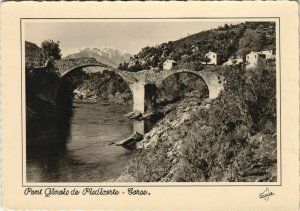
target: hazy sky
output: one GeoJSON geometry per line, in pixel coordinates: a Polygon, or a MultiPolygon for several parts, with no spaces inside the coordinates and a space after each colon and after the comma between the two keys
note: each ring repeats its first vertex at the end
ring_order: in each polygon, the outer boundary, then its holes
{"type": "MultiPolygon", "coordinates": [[[[108,47],[112,47],[134,54],[138,53],[143,47],[156,45],[165,42],[179,39],[188,35],[189,34],[193,34],[205,30],[218,27],[225,24],[225,22],[216,22],[190,21],[181,22],[177,21],[167,22],[130,22],[125,22],[45,22],[33,22],[25,24],[25,40],[32,42],[40,46],[41,42],[47,39],[51,39],[55,41],[60,41],[60,46],[64,56],[78,51],[78,49],[86,47],[95,47],[99,48],[108,47]]],[[[237,24],[239,22],[226,22],[227,23],[237,24]]]]}

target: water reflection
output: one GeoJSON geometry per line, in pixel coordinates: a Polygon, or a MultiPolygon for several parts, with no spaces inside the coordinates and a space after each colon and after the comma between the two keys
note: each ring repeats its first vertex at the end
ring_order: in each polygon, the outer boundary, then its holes
{"type": "Polygon", "coordinates": [[[27,167],[27,182],[97,182],[108,181],[115,178],[119,175],[129,158],[131,153],[129,150],[110,144],[115,141],[126,138],[132,134],[133,128],[132,120],[126,119],[123,114],[129,110],[121,106],[98,102],[87,103],[75,102],[71,117],[67,120],[36,122],[31,124],[27,129],[27,143],[26,147],[27,167]]]}

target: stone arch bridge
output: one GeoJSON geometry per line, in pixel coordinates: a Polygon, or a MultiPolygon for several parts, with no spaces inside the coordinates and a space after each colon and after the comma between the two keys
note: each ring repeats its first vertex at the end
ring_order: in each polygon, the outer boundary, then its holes
{"type": "MultiPolygon", "coordinates": [[[[212,99],[216,98],[224,88],[223,86],[224,78],[217,73],[212,71],[194,71],[186,69],[181,69],[161,71],[153,70],[145,70],[137,72],[132,72],[119,70],[112,67],[104,64],[97,61],[93,58],[77,58],[75,59],[65,59],[59,60],[54,62],[54,67],[59,74],[59,77],[62,79],[75,70],[81,68],[93,66],[101,67],[103,71],[104,70],[112,71],[114,72],[124,79],[124,80],[129,86],[133,96],[133,111],[143,113],[145,112],[145,99],[147,90],[145,89],[149,85],[154,85],[157,87],[162,84],[163,81],[170,76],[177,73],[188,73],[193,74],[198,76],[206,83],[209,93],[209,98],[212,99]]],[[[57,87],[55,95],[57,94],[59,87],[57,87]]],[[[56,99],[56,96],[53,97],[56,99]]]]}

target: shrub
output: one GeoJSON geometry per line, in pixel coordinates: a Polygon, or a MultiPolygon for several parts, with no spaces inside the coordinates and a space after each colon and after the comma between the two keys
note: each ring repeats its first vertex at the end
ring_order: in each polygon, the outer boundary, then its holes
{"type": "MultiPolygon", "coordinates": [[[[219,69],[223,74],[226,80],[225,89],[218,98],[210,102],[210,106],[200,107],[190,113],[191,117],[176,127],[167,127],[168,123],[179,121],[182,109],[191,105],[191,100],[177,104],[176,109],[168,113],[162,121],[161,128],[155,131],[163,130],[159,137],[155,135],[147,141],[152,142],[151,148],[139,150],[133,155],[133,159],[126,170],[139,181],[175,181],[179,182],[208,181],[222,181],[235,182],[276,181],[277,177],[276,117],[276,77],[274,64],[262,62],[257,68],[250,71],[237,67],[219,69]]],[[[172,82],[177,84],[176,80],[172,82]]]]}

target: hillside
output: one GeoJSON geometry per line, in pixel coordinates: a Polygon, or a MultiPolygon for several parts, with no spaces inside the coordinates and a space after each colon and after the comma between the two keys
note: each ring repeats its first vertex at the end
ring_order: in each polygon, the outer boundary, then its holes
{"type": "Polygon", "coordinates": [[[103,49],[95,48],[85,48],[81,50],[80,49],[78,53],[71,54],[65,57],[66,58],[86,58],[86,57],[90,58],[94,58],[98,61],[105,64],[115,67],[118,67],[119,64],[124,62],[128,62],[131,55],[128,53],[124,53],[116,49],[110,48],[101,48],[103,49]]]}
{"type": "Polygon", "coordinates": [[[142,49],[138,54],[134,55],[130,61],[119,66],[119,69],[134,71],[138,71],[144,69],[150,69],[150,67],[162,69],[162,63],[168,59],[171,59],[183,64],[196,63],[196,67],[200,62],[204,60],[204,57],[207,52],[212,51],[220,53],[223,59],[223,62],[232,56],[240,56],[245,58],[245,55],[252,51],[271,50],[276,51],[276,37],[275,22],[248,22],[235,25],[228,25],[226,24],[222,27],[200,32],[175,41],[171,41],[167,43],[163,43],[157,46],[151,47],[148,46],[142,49]]]}
{"type": "MultiPolygon", "coordinates": [[[[273,61],[261,62],[257,68],[247,71],[239,67],[230,67],[230,71],[225,71],[223,75],[226,79],[225,90],[217,99],[185,98],[177,103],[170,103],[163,108],[165,116],[145,135],[143,140],[136,145],[136,149],[127,167],[116,181],[123,182],[249,182],[277,182],[277,152],[276,111],[276,67],[273,61]]],[[[165,89],[169,91],[173,84],[165,84],[165,89]]],[[[217,71],[219,67],[211,67],[217,71]]]]}
{"type": "Polygon", "coordinates": [[[41,66],[44,65],[45,61],[46,60],[44,55],[42,54],[42,50],[40,47],[33,43],[26,41],[25,42],[25,64],[26,70],[30,69],[33,67],[41,66]]]}

